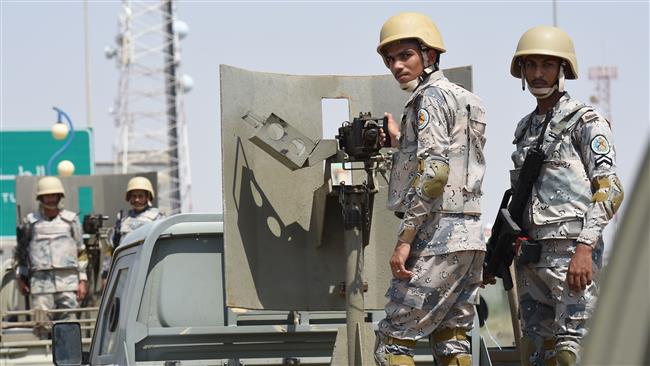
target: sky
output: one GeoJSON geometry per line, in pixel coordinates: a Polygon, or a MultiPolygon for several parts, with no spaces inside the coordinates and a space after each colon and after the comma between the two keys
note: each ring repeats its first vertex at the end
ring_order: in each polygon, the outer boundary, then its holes
{"type": "MultiPolygon", "coordinates": [[[[429,15],[438,25],[447,49],[440,62],[443,68],[472,65],[474,90],[484,101],[487,111],[487,170],[484,182],[483,210],[485,224],[493,221],[503,191],[508,185],[508,171],[511,167],[512,139],[516,122],[535,107],[534,99],[509,72],[510,62],[520,36],[532,26],[553,24],[553,3],[548,1],[395,1],[391,2],[331,1],[306,2],[238,1],[178,1],[176,17],[189,25],[189,35],[181,42],[181,71],[194,79],[194,87],[184,100],[189,137],[193,206],[195,212],[220,212],[222,208],[219,65],[224,64],[255,71],[303,75],[376,75],[389,73],[376,51],[380,28],[386,19],[399,12],[414,11],[429,15]]],[[[49,129],[56,118],[51,106],[58,106],[69,114],[77,127],[87,126],[84,69],[83,1],[14,1],[0,0],[0,122],[2,130],[23,129],[49,129]]],[[[587,103],[595,93],[596,83],[588,78],[588,68],[596,66],[615,66],[618,70],[617,78],[611,82],[611,117],[618,159],[618,171],[626,191],[631,192],[637,169],[650,136],[649,99],[649,1],[557,1],[556,24],[567,32],[575,44],[579,68],[579,79],[567,82],[566,90],[574,97],[587,103]]],[[[89,21],[92,115],[95,161],[112,161],[112,146],[116,134],[113,118],[109,113],[117,93],[119,75],[114,61],[104,58],[104,47],[114,45],[121,5],[120,1],[88,1],[89,21]]]]}

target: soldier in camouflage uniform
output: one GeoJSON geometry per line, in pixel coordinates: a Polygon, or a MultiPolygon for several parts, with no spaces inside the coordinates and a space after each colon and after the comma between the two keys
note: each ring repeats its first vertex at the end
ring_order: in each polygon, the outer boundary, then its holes
{"type": "Polygon", "coordinates": [[[388,207],[402,218],[396,245],[390,263],[393,278],[387,294],[386,316],[378,325],[375,359],[379,365],[414,365],[413,352],[417,340],[428,337],[438,365],[471,365],[470,346],[466,333],[472,328],[481,278],[485,247],[480,216],[481,185],[485,168],[483,152],[485,123],[484,108],[479,97],[446,79],[438,66],[440,55],[445,49],[437,27],[427,16],[415,13],[402,13],[388,19],[382,27],[378,51],[402,88],[410,94],[399,125],[388,112],[390,138],[398,143],[398,150],[393,158],[389,188],[388,207]]]}
{"type": "Polygon", "coordinates": [[[601,268],[603,247],[602,230],[617,211],[623,199],[623,188],[616,174],[616,159],[610,123],[600,113],[572,98],[564,90],[564,80],[578,78],[578,69],[573,43],[565,32],[555,27],[541,26],[528,30],[521,38],[511,64],[511,75],[522,80],[522,89],[526,85],[537,101],[537,108],[518,123],[515,133],[516,150],[512,155],[515,168],[510,174],[513,188],[518,179],[518,173],[531,146],[536,144],[540,135],[544,135],[542,146],[546,159],[533,190],[522,219],[522,226],[527,236],[541,245],[541,256],[538,263],[516,264],[520,307],[520,318],[523,323],[522,362],[526,365],[575,365],[579,360],[580,343],[586,332],[585,324],[592,313],[598,292],[598,279],[601,268]]]}
{"type": "MultiPolygon", "coordinates": [[[[37,184],[37,199],[39,203],[39,211],[31,213],[25,217],[21,225],[24,234],[17,244],[16,254],[18,266],[16,274],[18,286],[22,294],[31,294],[31,308],[46,310],[53,309],[73,309],[78,307],[78,301],[83,300],[87,291],[87,257],[81,235],[81,227],[76,213],[62,209],[61,199],[66,195],[59,179],[55,177],[42,177],[37,184]]],[[[73,313],[57,313],[51,320],[73,319],[73,313]]]]}
{"type": "Polygon", "coordinates": [[[125,216],[118,214],[111,241],[112,247],[108,255],[104,257],[102,268],[102,277],[104,285],[108,274],[112,253],[120,244],[122,239],[129,233],[147,223],[158,220],[164,217],[164,214],[158,210],[158,208],[152,207],[152,202],[155,196],[151,182],[146,177],[137,176],[129,180],[126,191],[126,200],[131,204],[132,208],[125,216]]]}

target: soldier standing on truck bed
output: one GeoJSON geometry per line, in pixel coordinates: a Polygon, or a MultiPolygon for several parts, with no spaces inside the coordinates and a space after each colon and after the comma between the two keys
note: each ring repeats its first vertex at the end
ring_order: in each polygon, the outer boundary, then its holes
{"type": "Polygon", "coordinates": [[[551,365],[572,366],[579,363],[580,345],[587,331],[586,324],[593,311],[598,293],[598,282],[603,250],[602,231],[619,207],[623,199],[623,187],[616,173],[616,155],[609,121],[592,108],[571,97],[564,90],[565,79],[578,79],[578,68],[574,46],[568,35],[557,27],[539,26],[530,29],[522,35],[511,63],[511,75],[522,80],[536,100],[536,109],[518,122],[515,132],[516,151],[512,154],[515,170],[511,171],[511,184],[515,187],[528,152],[537,146],[544,152],[545,157],[521,218],[522,231],[526,235],[516,241],[524,241],[538,245],[540,254],[536,261],[517,261],[516,267],[521,320],[523,324],[522,361],[524,365],[551,365]]]}
{"type": "MultiPolygon", "coordinates": [[[[18,241],[14,255],[17,261],[16,277],[19,290],[23,295],[30,294],[31,308],[43,310],[56,309],[73,309],[78,307],[79,301],[83,300],[87,292],[87,258],[81,234],[81,227],[76,213],[63,209],[62,199],[65,195],[63,185],[57,177],[42,177],[38,182],[36,197],[39,202],[39,211],[28,214],[22,221],[18,229],[19,234],[18,241]]],[[[64,312],[50,316],[51,320],[72,319],[73,313],[64,312]]]]}
{"type": "Polygon", "coordinates": [[[137,176],[130,179],[127,186],[125,199],[130,203],[132,208],[128,211],[127,215],[123,216],[121,211],[118,213],[117,218],[111,239],[112,247],[108,256],[105,257],[102,267],[102,279],[104,286],[110,267],[110,263],[113,251],[121,244],[121,240],[129,233],[147,223],[164,218],[164,214],[157,208],[152,206],[152,202],[155,196],[154,190],[152,184],[147,178],[141,176],[137,176]]]}
{"type": "Polygon", "coordinates": [[[449,81],[438,67],[440,56],[445,50],[441,35],[429,17],[416,13],[402,13],[388,19],[383,25],[377,50],[403,90],[411,93],[399,123],[387,112],[390,141],[397,141],[398,151],[394,156],[390,180],[388,206],[402,219],[390,265],[394,277],[387,294],[390,300],[385,307],[386,317],[379,322],[375,350],[375,360],[380,366],[414,365],[413,356],[416,343],[421,338],[428,338],[437,364],[469,366],[471,362],[470,345],[466,333],[472,328],[485,251],[480,214],[481,185],[485,168],[483,153],[485,122],[483,103],[476,95],[449,81]]]}

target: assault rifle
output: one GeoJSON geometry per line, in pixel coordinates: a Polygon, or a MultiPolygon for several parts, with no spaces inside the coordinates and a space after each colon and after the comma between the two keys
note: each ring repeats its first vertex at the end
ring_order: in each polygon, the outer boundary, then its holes
{"type": "MultiPolygon", "coordinates": [[[[16,276],[29,286],[30,268],[29,246],[32,238],[32,225],[26,222],[21,222],[22,218],[20,205],[16,205],[17,213],[16,242],[16,246],[14,249],[14,257],[16,261],[16,276]]],[[[30,309],[30,297],[29,293],[24,293],[25,309],[30,309]]]]}
{"type": "MultiPolygon", "coordinates": [[[[512,290],[513,284],[509,269],[510,265],[520,249],[515,244],[518,238],[524,236],[521,227],[521,220],[526,206],[531,195],[533,186],[539,177],[541,167],[545,159],[545,154],[541,147],[546,129],[552,116],[549,111],[543,123],[543,128],[538,139],[536,146],[529,149],[514,188],[506,191],[502,199],[500,207],[487,244],[487,251],[484,264],[484,271],[488,277],[493,276],[502,278],[505,290],[512,290]]],[[[524,240],[521,245],[527,249],[527,256],[537,257],[528,260],[535,261],[539,260],[539,246],[524,240]]]]}

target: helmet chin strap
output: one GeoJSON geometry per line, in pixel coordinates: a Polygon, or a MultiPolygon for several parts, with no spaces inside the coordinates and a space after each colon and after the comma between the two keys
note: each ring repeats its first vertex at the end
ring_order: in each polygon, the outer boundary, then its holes
{"type": "Polygon", "coordinates": [[[530,93],[538,99],[545,99],[552,95],[557,89],[557,85],[552,86],[554,87],[548,88],[534,88],[529,85],[529,89],[530,93]]]}
{"type": "Polygon", "coordinates": [[[525,84],[528,84],[529,91],[535,98],[540,99],[545,99],[552,95],[557,89],[561,94],[564,90],[565,78],[563,63],[561,63],[558,75],[558,80],[557,84],[552,87],[548,88],[536,88],[531,86],[525,78],[524,73],[523,67],[521,67],[522,90],[526,89],[525,88],[525,84]]]}
{"type": "Polygon", "coordinates": [[[416,89],[420,82],[420,81],[419,77],[408,82],[399,84],[400,87],[403,91],[411,93],[412,92],[416,89]]]}
{"type": "Polygon", "coordinates": [[[558,78],[558,90],[561,94],[562,93],[564,92],[565,78],[564,67],[564,63],[563,62],[560,66],[560,68],[558,78]]]}

